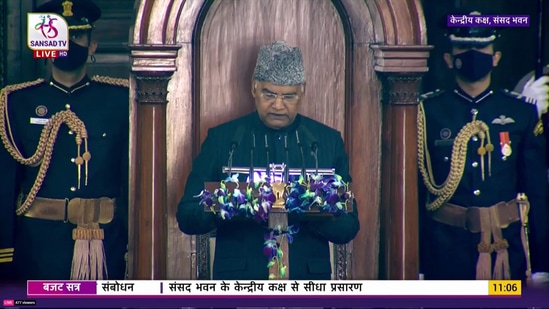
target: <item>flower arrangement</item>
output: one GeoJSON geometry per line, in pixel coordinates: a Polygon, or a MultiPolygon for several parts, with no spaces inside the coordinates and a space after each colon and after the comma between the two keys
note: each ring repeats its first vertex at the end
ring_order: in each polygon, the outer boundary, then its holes
{"type": "MultiPolygon", "coordinates": [[[[264,178],[258,181],[247,184],[246,188],[242,190],[239,186],[238,173],[220,182],[220,186],[212,192],[205,190],[195,197],[200,199],[199,204],[208,207],[212,212],[217,213],[222,220],[229,220],[236,216],[250,218],[260,223],[268,221],[268,217],[273,205],[277,200],[269,178],[264,178]],[[237,186],[232,190],[227,187],[231,183],[237,186]]],[[[285,208],[288,213],[302,214],[315,209],[324,213],[329,213],[336,216],[347,212],[347,203],[353,200],[353,194],[349,189],[349,185],[338,175],[311,175],[306,177],[302,176],[291,176],[285,187],[285,208]]],[[[286,227],[278,226],[268,229],[265,235],[264,252],[268,259],[267,268],[277,267],[279,277],[284,279],[286,272],[286,265],[281,264],[283,252],[279,245],[284,238],[291,244],[294,236],[299,230],[299,226],[295,225],[286,227]]],[[[275,279],[274,275],[270,275],[269,279],[275,279]]]]}

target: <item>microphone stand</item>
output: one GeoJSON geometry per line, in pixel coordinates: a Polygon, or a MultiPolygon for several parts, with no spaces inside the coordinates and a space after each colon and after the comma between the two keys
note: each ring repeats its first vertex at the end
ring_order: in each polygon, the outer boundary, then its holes
{"type": "Polygon", "coordinates": [[[228,165],[229,170],[228,172],[228,176],[229,178],[232,177],[232,171],[233,155],[235,150],[237,146],[235,143],[232,143],[231,146],[231,148],[229,152],[228,165]]]}
{"type": "Polygon", "coordinates": [[[305,160],[304,155],[303,146],[300,140],[298,131],[296,131],[296,139],[299,147],[301,158],[302,167],[301,168],[301,174],[304,179],[306,176],[305,160]]]}
{"type": "Polygon", "coordinates": [[[270,173],[270,167],[269,150],[268,137],[266,133],[264,136],[265,143],[266,155],[267,162],[266,169],[267,178],[268,176],[271,183],[272,181],[270,173]]]}
{"type": "Polygon", "coordinates": [[[249,184],[251,187],[255,183],[254,166],[254,150],[256,146],[255,143],[255,132],[252,132],[252,146],[250,150],[250,157],[251,155],[250,162],[249,180],[249,184]]]}
{"type": "Polygon", "coordinates": [[[289,179],[289,159],[288,140],[288,136],[286,135],[285,134],[284,139],[285,155],[285,159],[286,163],[284,169],[284,182],[287,183],[288,183],[289,179]]]}
{"type": "Polygon", "coordinates": [[[315,167],[316,173],[318,176],[318,145],[315,144],[317,143],[313,143],[311,146],[311,154],[314,158],[315,160],[315,167]]]}

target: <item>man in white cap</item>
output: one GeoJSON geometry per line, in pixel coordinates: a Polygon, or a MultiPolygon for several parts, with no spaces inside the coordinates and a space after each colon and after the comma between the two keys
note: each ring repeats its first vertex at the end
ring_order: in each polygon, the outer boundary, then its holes
{"type": "MultiPolygon", "coordinates": [[[[266,224],[259,224],[251,220],[220,220],[212,213],[206,213],[196,197],[204,188],[204,182],[215,182],[227,178],[222,172],[222,166],[227,165],[229,150],[234,149],[231,166],[245,166],[268,167],[269,163],[284,164],[291,168],[335,168],[335,173],[342,176],[344,181],[350,181],[349,164],[340,132],[298,113],[298,108],[305,93],[305,74],[301,51],[281,41],[260,48],[251,86],[251,93],[255,100],[256,111],[245,116],[210,129],[187,179],[185,193],[178,206],[177,218],[180,230],[189,235],[206,234],[217,228],[213,276],[216,280],[253,280],[268,279],[269,274],[263,249],[266,224]]],[[[360,228],[355,204],[354,211],[339,216],[325,222],[299,222],[300,229],[289,248],[290,279],[297,280],[312,279],[327,280],[331,278],[329,243],[344,244],[352,240],[360,228]]],[[[240,182],[246,182],[245,175],[241,175],[240,182]]]]}

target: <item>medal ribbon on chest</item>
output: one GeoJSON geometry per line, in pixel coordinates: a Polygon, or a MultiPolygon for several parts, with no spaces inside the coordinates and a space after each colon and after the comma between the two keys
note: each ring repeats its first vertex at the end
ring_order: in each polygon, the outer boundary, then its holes
{"type": "Polygon", "coordinates": [[[510,142],[509,132],[500,132],[500,141],[501,153],[503,156],[503,160],[504,160],[512,154],[511,141],[510,142]]]}

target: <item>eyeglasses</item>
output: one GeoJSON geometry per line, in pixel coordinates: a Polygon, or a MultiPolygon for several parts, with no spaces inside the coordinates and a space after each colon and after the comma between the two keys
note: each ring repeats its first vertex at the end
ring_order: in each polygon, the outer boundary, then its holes
{"type": "Polygon", "coordinates": [[[296,104],[300,98],[299,95],[295,94],[277,94],[263,91],[262,93],[261,91],[261,96],[267,103],[271,103],[275,102],[277,98],[280,98],[284,103],[289,104],[296,104]]]}

